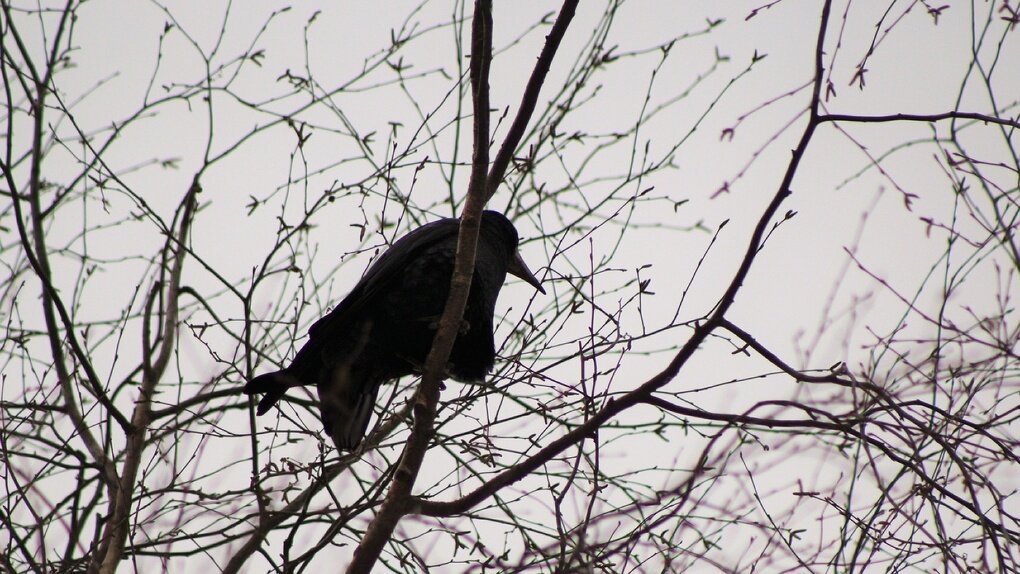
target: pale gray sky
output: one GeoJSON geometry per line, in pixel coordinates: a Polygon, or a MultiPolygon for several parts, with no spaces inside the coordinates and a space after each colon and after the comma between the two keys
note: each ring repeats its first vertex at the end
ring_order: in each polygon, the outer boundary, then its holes
{"type": "MultiPolygon", "coordinates": [[[[590,180],[627,172],[633,150],[636,163],[673,154],[676,167],[625,185],[622,198],[651,187],[658,200],[636,204],[633,220],[668,227],[627,232],[597,285],[599,290],[628,282],[640,266],[654,294],[642,300],[644,327],[652,331],[670,323],[692,274],[719,224],[729,219],[679,310],[680,322],[700,317],[711,308],[732,276],[753,226],[778,187],[802,128],[818,24],[818,2],[787,0],[746,20],[758,3],[638,1],[622,4],[607,42],[622,58],[605,67],[584,93],[594,97],[558,131],[602,135],[629,131],[639,116],[679,97],[627,142],[596,157],[567,201],[593,203],[613,192],[614,183],[590,180]],[[684,34],[655,73],[664,52],[652,47],[684,34]],[[743,75],[755,54],[766,57],[743,75]],[[703,35],[708,20],[722,22],[703,35]]],[[[942,306],[938,281],[924,279],[945,251],[946,236],[925,220],[951,225],[956,197],[945,174],[945,155],[929,142],[903,147],[874,167],[871,162],[895,146],[930,139],[931,127],[922,124],[888,123],[820,128],[782,208],[799,212],[773,234],[738,296],[730,318],[798,368],[823,369],[842,360],[854,367],[871,360],[869,344],[900,322],[904,303],[846,258],[851,249],[863,266],[934,315],[942,306]],[[904,193],[916,194],[908,208],[904,193]]],[[[68,103],[104,81],[72,110],[85,133],[106,129],[143,103],[206,76],[199,49],[233,75],[233,60],[254,42],[264,53],[257,66],[246,64],[232,86],[235,95],[277,113],[293,113],[300,105],[281,75],[313,76],[322,90],[338,89],[390,44],[391,32],[405,26],[419,31],[448,20],[455,6],[435,1],[419,8],[412,2],[299,2],[261,27],[282,2],[126,2],[95,0],[82,7],[75,31],[74,68],[58,76],[57,84],[68,103]]],[[[454,133],[448,126],[429,144],[419,114],[433,114],[429,126],[438,131],[458,114],[450,78],[459,72],[449,26],[427,31],[397,57],[411,78],[402,90],[385,64],[331,100],[297,116],[318,127],[297,156],[295,131],[282,124],[253,136],[202,176],[204,210],[196,220],[193,238],[197,253],[222,276],[242,286],[270,250],[281,211],[293,224],[303,206],[331,188],[355,184],[377,169],[367,161],[335,163],[356,151],[356,141],[339,132],[375,133],[370,145],[376,164],[384,164],[393,123],[396,149],[421,145],[393,175],[393,185],[423,206],[447,197],[443,174],[453,157],[454,133]],[[252,197],[269,201],[247,216],[252,197]],[[430,157],[420,174],[413,166],[430,157]]],[[[858,114],[992,112],[990,97],[967,70],[973,42],[970,7],[954,2],[935,24],[920,3],[836,3],[825,52],[835,96],[825,101],[828,112],[858,114]],[[877,33],[863,91],[851,82],[877,33]]],[[[106,152],[106,161],[118,171],[153,158],[175,161],[175,170],[149,166],[124,174],[123,181],[168,220],[203,158],[210,123],[200,95],[189,106],[174,101],[127,130],[106,152]]],[[[760,400],[802,397],[814,391],[774,378],[763,384],[714,385],[774,370],[757,358],[734,355],[732,346],[714,340],[666,388],[705,408],[737,413],[760,400]]],[[[333,273],[339,260],[359,247],[357,223],[383,213],[381,196],[343,198],[315,216],[310,248],[317,251],[312,275],[330,288],[319,302],[324,308],[343,296],[370,261],[364,252],[333,273]]],[[[554,4],[504,1],[495,3],[495,58],[491,79],[494,122],[509,105],[511,118],[547,28],[536,29],[506,47],[554,4]]],[[[679,327],[637,342],[610,383],[614,393],[637,386],[669,362],[668,348],[682,344],[690,330],[679,327]]],[[[149,260],[118,267],[126,276],[98,275],[82,295],[84,314],[114,314],[132,294],[149,260]]],[[[213,157],[271,117],[219,91],[215,97],[213,157]]],[[[144,220],[91,234],[92,254],[113,259],[153,250],[163,241],[144,220]]],[[[550,73],[543,97],[558,90],[603,15],[604,3],[584,2],[550,73]]],[[[604,452],[607,468],[627,469],[657,459],[686,467],[701,450],[676,436],[644,452],[625,440],[604,452]]],[[[553,261],[550,276],[572,275],[613,252],[619,228],[606,226],[564,254],[553,261]]],[[[1014,35],[981,44],[983,50],[999,49],[994,104],[1016,114],[1020,75],[1003,72],[1020,62],[1020,44],[1014,35]]],[[[965,308],[987,312],[997,291],[994,258],[980,263],[947,312],[966,324],[965,308]]],[[[181,370],[186,379],[204,380],[223,370],[210,350],[236,361],[237,344],[224,337],[211,348],[184,334],[181,370]]],[[[245,457],[249,450],[247,417],[237,412],[216,421],[216,449],[224,457],[245,457]]],[[[543,165],[534,180],[554,188],[564,183],[599,140],[593,137],[543,165]]],[[[791,463],[809,484],[837,480],[844,467],[833,453],[808,451],[791,463]]],[[[960,138],[984,161],[1011,161],[992,127],[964,128],[960,138]]],[[[516,324],[533,293],[517,281],[504,289],[497,312],[516,324]]],[[[110,209],[88,208],[92,224],[121,219],[131,203],[124,194],[109,191],[110,209]]],[[[285,289],[287,302],[298,296],[297,285],[282,279],[265,283],[255,306],[266,311],[285,289]]],[[[523,254],[540,276],[547,270],[554,243],[527,242],[523,254]]],[[[762,476],[786,487],[790,479],[779,453],[754,460],[773,470],[762,476]]],[[[470,128],[465,124],[458,153],[457,192],[466,189],[470,128]]],[[[563,329],[564,342],[588,328],[591,310],[584,310],[563,329]]],[[[308,439],[286,450],[296,461],[311,462],[318,452],[308,439]]],[[[198,265],[189,268],[187,283],[213,290],[214,278],[198,265]]],[[[56,181],[75,168],[65,153],[55,153],[50,168],[56,181]]],[[[224,297],[217,313],[231,321],[243,315],[239,302],[224,297]]],[[[957,206],[957,228],[981,238],[977,222],[957,206]]],[[[79,220],[51,230],[52,242],[67,240],[82,228],[79,220]]],[[[626,333],[641,333],[641,318],[630,308],[621,319],[626,333]]],[[[558,381],[576,379],[581,366],[573,362],[552,371],[558,381]]],[[[1015,172],[989,170],[1002,186],[1016,188],[1015,172]]],[[[903,336],[930,335],[931,326],[911,320],[903,336]]],[[[57,267],[58,280],[73,286],[77,266],[57,267]]],[[[635,290],[598,299],[610,311],[635,290]]],[[[242,467],[226,482],[243,489],[249,472],[242,467]]],[[[535,220],[517,223],[524,239],[536,236],[535,220]]],[[[732,492],[720,487],[706,504],[723,505],[732,492]]],[[[504,189],[489,206],[503,210],[509,200],[504,189]]],[[[676,484],[679,474],[666,474],[657,488],[676,484]]],[[[1014,477],[1002,479],[1003,490],[1017,487],[1014,477]]],[[[329,550],[344,561],[350,547],[329,550]]],[[[291,429],[288,420],[259,422],[291,429]]],[[[385,212],[391,221],[400,211],[390,204],[385,212]]],[[[647,415],[649,409],[626,414],[625,419],[647,415]]],[[[551,303],[538,296],[532,310],[551,303]]],[[[320,310],[304,310],[305,324],[320,310]]],[[[499,142],[509,119],[493,134],[499,142]]],[[[536,504],[533,519],[549,511],[536,504]]],[[[169,570],[184,571],[184,559],[169,570]]]]}

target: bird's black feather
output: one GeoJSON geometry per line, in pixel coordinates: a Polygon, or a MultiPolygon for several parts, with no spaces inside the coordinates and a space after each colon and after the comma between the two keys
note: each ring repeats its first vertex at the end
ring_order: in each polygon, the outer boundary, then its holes
{"type": "MultiPolygon", "coordinates": [[[[360,281],[336,307],[309,328],[309,338],[286,369],[254,377],[244,388],[250,394],[264,394],[256,412],[264,415],[291,387],[316,384],[324,427],[339,449],[350,450],[359,444],[366,430],[380,383],[421,371],[447,298],[455,258],[459,219],[443,219],[420,227],[398,240],[370,266],[360,281]]],[[[541,291],[541,286],[517,254],[518,236],[515,227],[501,214],[487,210],[482,217],[474,273],[461,328],[450,355],[447,370],[452,379],[480,382],[490,370],[494,362],[493,317],[497,296],[508,272],[521,277],[541,291]]]]}

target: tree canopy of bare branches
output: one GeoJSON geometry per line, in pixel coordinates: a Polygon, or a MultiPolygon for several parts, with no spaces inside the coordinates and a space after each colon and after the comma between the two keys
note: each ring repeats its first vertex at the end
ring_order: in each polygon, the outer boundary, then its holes
{"type": "Polygon", "coordinates": [[[1014,1],[753,3],[509,3],[473,2],[257,4],[0,0],[3,149],[0,158],[1,457],[0,572],[224,571],[719,572],[1020,572],[1020,239],[1020,5],[1014,1]],[[322,430],[312,389],[296,390],[263,418],[241,388],[252,375],[287,364],[314,321],[344,295],[375,256],[410,228],[451,214],[462,218],[457,262],[448,302],[423,374],[384,385],[367,438],[357,452],[337,453],[322,430]],[[485,384],[443,383],[443,370],[465,306],[481,209],[498,209],[514,221],[548,294],[510,283],[497,308],[497,365],[485,384]]]}

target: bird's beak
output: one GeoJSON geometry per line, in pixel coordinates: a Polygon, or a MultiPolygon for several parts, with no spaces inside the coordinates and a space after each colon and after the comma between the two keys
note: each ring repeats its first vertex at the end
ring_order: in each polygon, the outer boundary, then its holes
{"type": "Polygon", "coordinates": [[[508,268],[509,273],[523,280],[534,287],[537,290],[544,295],[546,292],[539,281],[530,270],[522,258],[519,252],[515,251],[508,268]]]}

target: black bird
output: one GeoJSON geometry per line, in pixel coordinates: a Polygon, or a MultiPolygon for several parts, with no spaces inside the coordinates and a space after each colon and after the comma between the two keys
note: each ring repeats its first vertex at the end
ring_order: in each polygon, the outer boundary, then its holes
{"type": "MultiPolygon", "coordinates": [[[[258,404],[257,414],[263,415],[293,386],[317,385],[322,423],[339,450],[354,450],[364,436],[381,382],[421,372],[447,299],[455,256],[460,219],[448,218],[427,224],[398,239],[367,271],[350,293],[329,313],[310,326],[308,340],[287,368],[255,377],[244,386],[247,394],[265,394],[258,404]]],[[[492,210],[482,212],[474,272],[462,323],[447,365],[447,374],[457,381],[481,382],[494,364],[493,318],[496,299],[508,272],[546,293],[519,255],[517,230],[505,216],[492,210]]]]}

